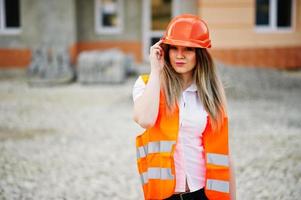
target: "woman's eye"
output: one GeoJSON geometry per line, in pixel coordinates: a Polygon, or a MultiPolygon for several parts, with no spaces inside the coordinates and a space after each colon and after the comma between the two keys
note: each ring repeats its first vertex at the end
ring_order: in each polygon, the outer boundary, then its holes
{"type": "Polygon", "coordinates": [[[176,47],[174,46],[170,46],[170,49],[176,49],[176,47]]]}
{"type": "Polygon", "coordinates": [[[187,47],[186,50],[189,51],[194,51],[196,49],[189,47],[187,47]]]}

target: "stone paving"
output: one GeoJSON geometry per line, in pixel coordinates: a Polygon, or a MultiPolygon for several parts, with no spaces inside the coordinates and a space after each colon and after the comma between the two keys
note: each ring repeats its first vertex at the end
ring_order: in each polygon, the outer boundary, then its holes
{"type": "MultiPolygon", "coordinates": [[[[124,85],[82,85],[75,83],[63,86],[51,87],[30,87],[26,84],[25,73],[20,70],[12,73],[1,70],[0,75],[0,199],[11,200],[18,199],[32,199],[36,200],[49,199],[93,199],[139,200],[143,198],[135,162],[135,135],[141,132],[141,128],[132,121],[132,106],[131,91],[135,78],[129,78],[124,85]]],[[[231,68],[220,66],[220,72],[227,88],[228,104],[230,123],[230,142],[236,170],[237,196],[238,200],[269,199],[273,200],[282,199],[296,200],[301,198],[301,102],[301,72],[282,72],[266,70],[231,68]]]]}

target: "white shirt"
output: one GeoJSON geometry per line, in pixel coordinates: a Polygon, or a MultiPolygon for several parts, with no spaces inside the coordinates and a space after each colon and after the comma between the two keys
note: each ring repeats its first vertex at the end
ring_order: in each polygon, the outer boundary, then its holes
{"type": "MultiPolygon", "coordinates": [[[[175,168],[176,178],[176,185],[175,192],[186,192],[186,181],[189,188],[191,192],[199,190],[205,186],[205,164],[204,151],[202,141],[202,135],[206,126],[208,113],[205,110],[203,105],[199,99],[197,93],[197,88],[195,84],[191,84],[184,92],[183,90],[181,97],[179,101],[179,130],[178,139],[175,150],[174,155],[175,168]]],[[[134,101],[143,94],[145,88],[145,84],[140,76],[135,83],[133,90],[133,99],[134,101]]]]}

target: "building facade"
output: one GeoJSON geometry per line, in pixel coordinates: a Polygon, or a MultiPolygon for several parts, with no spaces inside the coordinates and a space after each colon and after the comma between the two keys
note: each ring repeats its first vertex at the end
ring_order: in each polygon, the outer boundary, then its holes
{"type": "Polygon", "coordinates": [[[301,68],[301,0],[227,0],[221,1],[213,0],[89,0],[0,0],[0,67],[27,67],[31,60],[31,51],[42,46],[53,47],[62,47],[67,49],[74,64],[80,52],[99,49],[118,48],[127,53],[132,54],[138,63],[147,62],[149,47],[161,37],[165,28],[172,17],[182,13],[188,13],[197,14],[208,23],[212,39],[212,47],[211,52],[215,59],[225,63],[242,65],[275,67],[280,68],[301,68]]]}
{"type": "Polygon", "coordinates": [[[211,34],[213,43],[213,54],[215,58],[224,62],[232,64],[255,66],[263,66],[281,68],[301,68],[301,0],[227,0],[223,1],[213,0],[200,0],[199,8],[199,15],[206,20],[211,30],[211,34]]]}

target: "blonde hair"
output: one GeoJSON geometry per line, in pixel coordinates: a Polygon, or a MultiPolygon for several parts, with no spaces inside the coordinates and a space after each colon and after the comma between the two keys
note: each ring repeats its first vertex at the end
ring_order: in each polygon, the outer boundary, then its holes
{"type": "MultiPolygon", "coordinates": [[[[211,56],[208,51],[204,48],[195,48],[196,56],[196,66],[193,70],[193,78],[195,81],[197,88],[198,95],[200,100],[203,104],[205,109],[209,115],[211,123],[213,129],[218,129],[221,127],[222,121],[226,114],[226,100],[223,87],[221,81],[217,75],[215,66],[211,56]]],[[[167,103],[168,113],[171,113],[175,108],[178,101],[183,90],[183,82],[181,76],[173,68],[170,63],[169,54],[169,45],[164,44],[162,46],[164,50],[165,60],[165,65],[162,72],[162,77],[161,82],[167,103]]]]}

